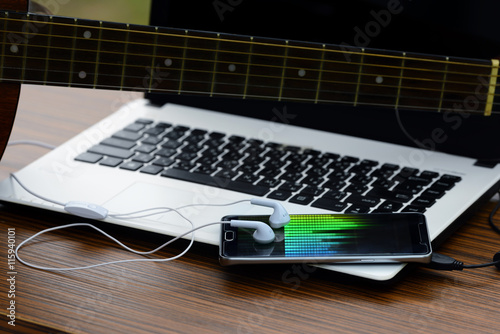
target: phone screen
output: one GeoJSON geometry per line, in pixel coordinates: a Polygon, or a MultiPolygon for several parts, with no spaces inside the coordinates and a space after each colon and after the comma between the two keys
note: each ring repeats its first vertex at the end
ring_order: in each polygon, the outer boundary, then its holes
{"type": "MultiPolygon", "coordinates": [[[[274,242],[266,245],[257,244],[252,237],[253,229],[233,228],[227,224],[223,224],[221,240],[221,256],[252,257],[313,258],[351,256],[355,257],[378,256],[403,256],[426,255],[431,251],[424,215],[410,213],[408,214],[332,214],[310,215],[290,215],[291,220],[285,227],[275,230],[276,238],[274,242]]],[[[257,220],[267,222],[268,216],[239,216],[225,218],[232,219],[257,220]]]]}

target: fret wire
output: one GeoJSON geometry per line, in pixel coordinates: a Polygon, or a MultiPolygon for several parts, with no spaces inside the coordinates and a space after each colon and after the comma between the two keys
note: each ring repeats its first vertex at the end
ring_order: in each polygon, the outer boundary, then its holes
{"type": "MultiPolygon", "coordinates": [[[[443,77],[441,91],[440,99],[438,107],[438,112],[441,112],[442,104],[442,100],[444,96],[446,83],[448,67],[448,63],[446,63],[445,66],[444,76],[443,77]]],[[[449,57],[446,57],[446,60],[449,60],[449,57]]]]}
{"type": "MultiPolygon", "coordinates": [[[[427,110],[434,110],[436,109],[433,107],[417,106],[407,105],[403,105],[399,106],[404,108],[404,107],[412,109],[427,110]]],[[[388,107],[393,107],[393,104],[388,104],[368,102],[358,102],[359,105],[372,105],[388,107]]],[[[334,103],[351,104],[347,101],[337,100],[324,100],[320,99],[319,102],[322,103],[334,103]]],[[[287,98],[288,101],[297,101],[310,102],[312,99],[298,98],[287,98]]],[[[190,94],[206,95],[206,91],[186,91],[183,93],[190,94]]],[[[166,93],[172,93],[176,91],[172,89],[155,89],[155,91],[166,93]]],[[[220,93],[221,96],[236,97],[240,97],[240,94],[220,93]]],[[[103,89],[116,89],[120,86],[106,85],[101,85],[103,89]]],[[[247,95],[247,97],[256,98],[268,98],[272,96],[247,95]]],[[[483,115],[483,112],[471,110],[468,111],[468,113],[479,114],[483,115]]],[[[26,81],[30,83],[37,84],[42,83],[42,81],[32,80],[26,81]]],[[[461,100],[446,100],[452,102],[464,102],[461,100]]],[[[12,81],[16,82],[18,80],[12,79],[6,79],[6,81],[12,81]]],[[[499,114],[499,111],[492,111],[492,114],[499,114]]],[[[60,84],[60,82],[51,82],[54,84],[60,84]]],[[[124,87],[133,89],[138,87],[124,87]]],[[[499,103],[495,103],[494,105],[499,105],[499,103]]],[[[437,100],[435,99],[428,99],[431,100],[437,100]]]]}
{"type": "Polygon", "coordinates": [[[279,94],[278,101],[281,101],[283,90],[284,83],[285,79],[286,67],[288,52],[288,46],[289,42],[288,40],[284,43],[286,43],[286,47],[284,53],[282,71],[281,80],[279,94]]]}
{"type": "MultiPolygon", "coordinates": [[[[489,65],[483,64],[473,64],[455,61],[449,63],[455,65],[464,65],[478,67],[489,68],[489,65]]],[[[434,62],[445,63],[447,61],[416,58],[412,57],[408,57],[407,60],[413,60],[429,62],[434,62]]],[[[388,58],[393,58],[400,59],[401,57],[390,55],[385,55],[365,53],[366,56],[374,56],[388,58]]],[[[294,46],[294,48],[305,49],[303,50],[321,51],[321,48],[316,47],[294,46]]],[[[189,38],[197,39],[216,40],[216,38],[210,37],[206,37],[193,35],[189,38]]],[[[160,35],[165,36],[178,37],[182,37],[182,34],[169,33],[161,32],[160,35]]],[[[243,41],[227,39],[225,39],[220,41],[238,43],[247,43],[249,42],[243,41]]],[[[103,28],[110,31],[116,31],[123,32],[124,29],[105,27],[103,28]]],[[[26,22],[26,20],[20,19],[13,19],[8,17],[6,18],[0,18],[0,20],[11,20],[23,22],[26,22]]],[[[255,43],[264,46],[278,46],[271,43],[259,42],[255,43]]],[[[341,53],[343,54],[347,52],[340,50],[334,50],[330,49],[327,51],[334,53],[341,53]]],[[[63,26],[72,26],[69,24],[63,23],[59,23],[55,22],[50,24],[53,24],[63,26]]],[[[363,54],[363,51],[359,52],[350,51],[349,53],[355,55],[359,55],[363,54]]],[[[149,34],[152,32],[146,31],[137,31],[137,33],[149,34]]],[[[88,26],[89,29],[94,27],[88,26]]],[[[86,25],[81,27],[87,27],[86,25]]]]}
{"type": "Polygon", "coordinates": [[[124,86],[125,74],[126,65],[127,59],[127,54],[130,36],[130,33],[129,24],[127,24],[127,28],[125,40],[126,40],[125,45],[125,47],[123,55],[122,68],[121,77],[120,90],[124,90],[121,88],[124,86]]]}
{"type": "Polygon", "coordinates": [[[99,23],[99,32],[97,42],[97,48],[95,65],[94,76],[94,83],[93,87],[96,88],[98,79],[99,72],[98,74],[99,62],[100,52],[101,46],[102,30],[102,26],[103,22],[101,20],[99,23]]]}
{"type": "Polygon", "coordinates": [[[249,47],[248,58],[247,66],[246,71],[245,85],[244,90],[243,99],[245,99],[247,94],[249,78],[251,62],[252,57],[253,45],[253,37],[249,37],[251,42],[249,47]]]}
{"type": "Polygon", "coordinates": [[[321,59],[318,77],[317,84],[316,92],[315,103],[316,105],[318,102],[321,85],[323,72],[325,56],[325,50],[326,46],[324,43],[323,46],[321,55],[321,59]]]}
{"type": "MultiPolygon", "coordinates": [[[[151,93],[151,87],[152,87],[155,70],[156,54],[157,44],[158,38],[158,34],[155,34],[153,48],[153,56],[151,62],[151,70],[149,82],[149,88],[148,92],[151,93]]],[[[158,27],[156,27],[155,30],[158,31],[158,27]]]]}
{"type": "Polygon", "coordinates": [[[398,86],[396,100],[395,105],[395,109],[398,109],[399,102],[401,89],[403,77],[403,75],[405,60],[404,56],[407,54],[403,52],[403,56],[401,65],[401,69],[398,86]]]}
{"type": "Polygon", "coordinates": [[[71,87],[73,77],[74,63],[74,59],[76,46],[77,26],[77,20],[75,17],[74,22],[75,22],[73,34],[74,38],[73,39],[71,56],[70,65],[69,77],[68,84],[69,82],[68,87],[71,87]]]}
{"type": "MultiPolygon", "coordinates": [[[[363,52],[361,55],[358,73],[357,78],[356,91],[354,99],[354,106],[356,106],[358,101],[359,92],[361,81],[362,72],[364,55],[363,52]]],[[[364,48],[362,50],[364,53],[364,48]]]]}
{"type": "MultiPolygon", "coordinates": [[[[390,88],[396,88],[397,86],[378,84],[374,84],[364,83],[363,86],[381,87],[390,88]]],[[[439,91],[439,90],[422,87],[405,87],[405,88],[414,90],[429,91],[439,91]]],[[[323,80],[323,82],[328,83],[352,84],[356,84],[353,82],[349,82],[330,80],[323,80]]],[[[290,77],[285,77],[285,79],[299,80],[306,81],[314,81],[313,79],[290,77]]],[[[277,79],[281,77],[276,77],[264,75],[251,75],[255,77],[272,78],[277,79]]],[[[467,91],[448,90],[447,93],[470,93],[467,91]]],[[[134,68],[141,68],[144,66],[138,65],[128,65],[128,67],[134,68]]],[[[120,66],[121,65],[110,63],[98,63],[104,65],[120,66]]],[[[364,73],[363,76],[370,76],[375,77],[378,75],[372,74],[368,74],[364,73]]],[[[470,83],[461,83],[464,84],[474,85],[476,88],[477,84],[470,83]]],[[[82,63],[97,64],[94,62],[80,62],[82,63]]],[[[197,72],[201,72],[205,73],[208,71],[197,70],[197,72]]],[[[56,59],[63,62],[68,60],[62,59],[56,59]]],[[[450,83],[459,83],[461,82],[457,82],[447,81],[450,83]]],[[[390,76],[394,78],[398,78],[400,77],[394,76],[390,76]]],[[[409,78],[407,79],[419,79],[417,78],[409,78]]],[[[41,59],[39,58],[29,58],[32,59],[41,59]]],[[[217,74],[224,73],[222,72],[217,72],[217,74]]],[[[341,72],[344,73],[350,73],[348,72],[341,72]]],[[[495,96],[499,95],[500,94],[495,94],[495,96]]],[[[229,61],[224,63],[230,63],[229,61]]],[[[238,73],[233,75],[239,75],[238,73]]],[[[185,71],[190,71],[189,69],[185,71]]],[[[340,71],[336,73],[341,73],[340,71]]],[[[182,68],[181,71],[182,74],[182,68]]]]}
{"type": "Polygon", "coordinates": [[[212,78],[210,93],[210,97],[214,96],[213,95],[215,84],[216,71],[217,67],[218,55],[220,44],[220,34],[217,34],[218,38],[217,42],[216,43],[216,49],[214,57],[213,65],[212,78]]]}
{"type": "Polygon", "coordinates": [[[178,94],[180,95],[182,92],[182,85],[184,70],[186,60],[186,56],[188,39],[188,30],[185,30],[184,43],[184,47],[181,65],[181,70],[179,83],[178,94]]]}

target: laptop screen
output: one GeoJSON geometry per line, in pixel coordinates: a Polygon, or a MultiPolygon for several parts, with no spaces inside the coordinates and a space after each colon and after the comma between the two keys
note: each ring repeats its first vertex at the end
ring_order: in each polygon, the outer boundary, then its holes
{"type": "MultiPolygon", "coordinates": [[[[500,8],[500,3],[494,1],[476,2],[470,1],[452,2],[389,0],[328,1],[324,0],[185,0],[181,1],[152,0],[151,24],[184,29],[209,31],[294,40],[348,45],[370,48],[483,59],[495,58],[500,52],[499,22],[494,16],[500,8]]],[[[428,111],[411,111],[367,106],[321,105],[273,101],[269,102],[234,99],[152,94],[147,94],[147,98],[159,105],[170,102],[263,119],[283,122],[305,127],[410,146],[419,147],[475,158],[486,162],[500,158],[500,146],[484,144],[494,142],[500,125],[500,116],[489,116],[440,113],[428,111]]]]}

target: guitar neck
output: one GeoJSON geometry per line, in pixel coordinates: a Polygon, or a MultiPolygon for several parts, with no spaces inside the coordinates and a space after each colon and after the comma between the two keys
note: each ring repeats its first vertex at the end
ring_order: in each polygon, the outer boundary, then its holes
{"type": "Polygon", "coordinates": [[[403,109],[431,110],[441,112],[474,112],[488,115],[495,111],[495,96],[499,63],[495,60],[478,60],[365,49],[349,46],[322,44],[250,37],[244,36],[113,23],[11,12],[0,12],[0,81],[31,84],[198,95],[315,103],[339,103],[353,105],[369,105],[403,109]]]}

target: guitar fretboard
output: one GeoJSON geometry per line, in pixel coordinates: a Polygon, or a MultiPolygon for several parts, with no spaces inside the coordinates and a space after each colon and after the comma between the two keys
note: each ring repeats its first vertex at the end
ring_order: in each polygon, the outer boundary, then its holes
{"type": "Polygon", "coordinates": [[[0,17],[0,81],[9,82],[76,87],[199,95],[316,103],[342,103],[352,105],[371,105],[402,109],[434,110],[440,112],[474,112],[488,115],[496,110],[495,96],[499,62],[495,60],[479,60],[366,49],[325,44],[281,40],[146,26],[132,25],[10,12],[1,12],[0,17]]]}

